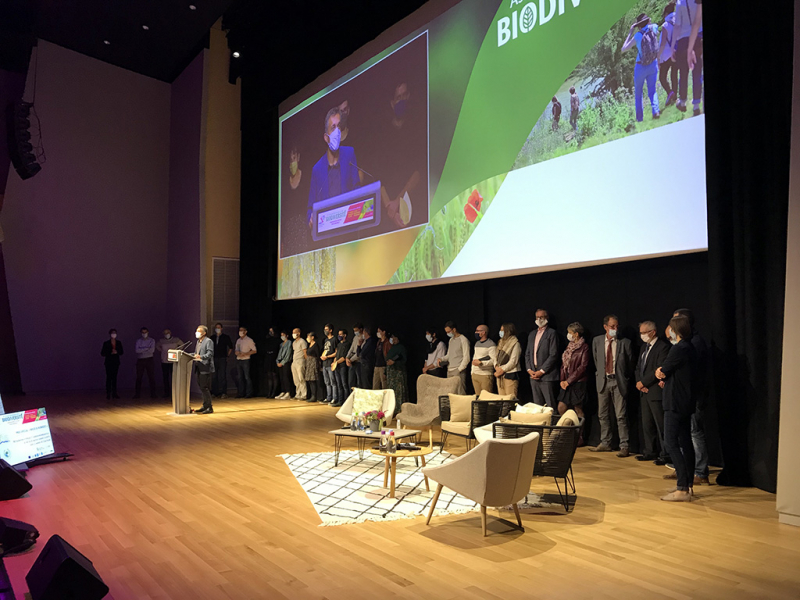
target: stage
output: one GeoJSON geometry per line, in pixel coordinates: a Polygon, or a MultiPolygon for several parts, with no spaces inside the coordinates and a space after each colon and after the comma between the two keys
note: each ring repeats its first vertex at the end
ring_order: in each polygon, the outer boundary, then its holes
{"type": "MultiPolygon", "coordinates": [[[[111,589],[110,599],[217,598],[322,598],[350,600],[369,597],[448,598],[796,598],[800,583],[800,532],[778,523],[774,496],[757,489],[700,487],[692,504],[669,504],[658,500],[670,483],[660,479],[666,468],[579,449],[574,462],[578,498],[573,513],[545,509],[523,516],[524,535],[489,517],[489,537],[481,538],[479,513],[436,517],[428,528],[422,518],[325,527],[279,453],[332,452],[334,439],[326,433],[337,424],[333,409],[323,405],[265,399],[216,401],[214,415],[168,416],[168,400],[106,402],[99,394],[10,397],[6,406],[46,406],[57,451],[75,452],[74,460],[31,468],[29,478],[34,487],[27,497],[2,503],[2,515],[33,523],[43,535],[32,553],[5,560],[19,599],[26,588],[24,577],[47,537],[57,532],[90,558],[111,589]]],[[[531,486],[536,493],[555,493],[553,480],[536,479],[531,486]]],[[[448,441],[449,452],[464,453],[463,439],[448,441]]]]}

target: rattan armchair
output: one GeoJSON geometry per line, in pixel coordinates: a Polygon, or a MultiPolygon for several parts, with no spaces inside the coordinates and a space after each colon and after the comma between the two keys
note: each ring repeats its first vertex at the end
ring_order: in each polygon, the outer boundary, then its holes
{"type": "Polygon", "coordinates": [[[509,414],[514,408],[517,402],[516,400],[474,400],[471,404],[471,419],[467,425],[466,421],[461,428],[449,427],[451,410],[449,396],[443,394],[439,399],[439,412],[442,425],[442,449],[444,449],[448,435],[453,435],[465,438],[468,451],[471,447],[471,442],[475,439],[474,429],[490,424],[509,414]]]}
{"type": "Polygon", "coordinates": [[[496,422],[493,426],[493,437],[497,439],[520,438],[534,432],[539,433],[539,446],[533,468],[533,476],[553,477],[556,483],[560,498],[566,512],[570,512],[570,504],[574,504],[576,496],[576,489],[572,467],[572,463],[579,441],[583,424],[583,419],[575,426],[556,426],[559,415],[554,415],[552,424],[548,426],[528,424],[515,422],[496,422]],[[562,494],[560,480],[563,480],[564,490],[562,494]]]}

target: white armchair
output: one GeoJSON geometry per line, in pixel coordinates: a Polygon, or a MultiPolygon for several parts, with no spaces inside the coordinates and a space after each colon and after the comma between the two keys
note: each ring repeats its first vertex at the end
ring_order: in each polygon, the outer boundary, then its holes
{"type": "Polygon", "coordinates": [[[375,391],[371,390],[363,390],[355,387],[345,402],[336,413],[337,418],[346,424],[350,423],[352,418],[354,402],[357,394],[366,392],[369,394],[382,393],[383,396],[381,409],[386,415],[386,425],[390,425],[394,411],[396,402],[394,390],[388,389],[375,391]]]}
{"type": "Polygon", "coordinates": [[[486,508],[512,504],[520,529],[522,525],[517,502],[526,496],[530,489],[533,469],[539,442],[539,434],[534,432],[523,437],[511,440],[491,439],[477,446],[463,456],[439,466],[424,468],[422,473],[439,484],[432,500],[426,524],[429,524],[441,491],[444,486],[469,499],[480,504],[483,535],[486,536],[486,508]]]}

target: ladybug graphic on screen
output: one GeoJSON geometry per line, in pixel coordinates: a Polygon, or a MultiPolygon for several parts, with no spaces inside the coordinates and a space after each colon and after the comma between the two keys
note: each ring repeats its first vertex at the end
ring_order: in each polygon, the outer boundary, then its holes
{"type": "Polygon", "coordinates": [[[477,190],[473,190],[464,208],[464,212],[467,220],[471,223],[474,223],[481,210],[481,206],[483,198],[477,190]]]}

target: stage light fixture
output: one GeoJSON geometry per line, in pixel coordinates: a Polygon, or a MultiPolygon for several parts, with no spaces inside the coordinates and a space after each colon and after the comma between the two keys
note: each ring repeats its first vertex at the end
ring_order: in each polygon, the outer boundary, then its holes
{"type": "Polygon", "coordinates": [[[193,11],[196,10],[196,6],[192,4],[190,4],[189,7],[189,9],[193,11]]]}
{"type": "Polygon", "coordinates": [[[104,45],[110,45],[110,41],[108,40],[103,40],[104,45]]]}
{"type": "Polygon", "coordinates": [[[31,143],[31,116],[34,104],[25,102],[16,102],[8,105],[6,112],[7,134],[7,145],[12,164],[19,175],[23,180],[31,178],[39,172],[42,168],[37,156],[37,145],[41,143],[37,136],[35,143],[31,143]]]}
{"type": "Polygon", "coordinates": [[[240,53],[238,51],[234,51],[232,54],[233,58],[238,58],[240,57],[240,53]]]}
{"type": "Polygon", "coordinates": [[[149,29],[149,26],[147,25],[142,25],[142,29],[146,31],[150,30],[149,29]]]}

